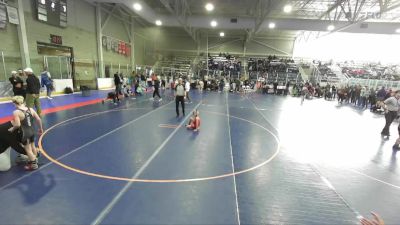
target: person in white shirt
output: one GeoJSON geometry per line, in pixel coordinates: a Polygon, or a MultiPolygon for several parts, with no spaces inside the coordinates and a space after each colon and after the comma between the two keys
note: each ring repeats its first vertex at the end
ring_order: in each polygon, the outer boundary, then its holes
{"type": "Polygon", "coordinates": [[[191,103],[191,100],[189,95],[190,89],[190,83],[188,79],[185,84],[185,88],[187,101],[189,103],[191,103]]]}
{"type": "Polygon", "coordinates": [[[179,103],[181,103],[182,108],[182,112],[185,117],[185,108],[184,103],[185,89],[182,83],[182,79],[180,78],[179,77],[178,83],[175,87],[175,93],[176,109],[176,113],[178,118],[179,116],[179,103]]]}
{"type": "Polygon", "coordinates": [[[204,87],[204,83],[201,79],[199,82],[199,91],[202,92],[204,87]]]}

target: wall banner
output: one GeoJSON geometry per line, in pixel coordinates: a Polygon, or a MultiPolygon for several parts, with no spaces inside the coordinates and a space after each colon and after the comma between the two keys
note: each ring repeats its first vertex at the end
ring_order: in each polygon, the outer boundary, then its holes
{"type": "Polygon", "coordinates": [[[130,55],[131,49],[130,44],[125,42],[111,37],[105,36],[103,36],[102,39],[102,45],[106,50],[115,52],[115,53],[127,56],[128,58],[130,55]]]}
{"type": "Polygon", "coordinates": [[[9,6],[7,6],[8,19],[10,23],[19,25],[19,20],[17,8],[9,6]]]}

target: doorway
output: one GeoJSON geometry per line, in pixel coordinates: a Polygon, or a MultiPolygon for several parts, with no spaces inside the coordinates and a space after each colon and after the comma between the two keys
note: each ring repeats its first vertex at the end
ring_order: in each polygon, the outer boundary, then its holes
{"type": "Polygon", "coordinates": [[[53,79],[72,79],[73,81],[74,88],[76,88],[75,75],[75,69],[73,57],[73,47],[62,46],[45,43],[37,42],[37,46],[38,54],[43,55],[43,65],[46,66],[51,75],[53,79]]]}

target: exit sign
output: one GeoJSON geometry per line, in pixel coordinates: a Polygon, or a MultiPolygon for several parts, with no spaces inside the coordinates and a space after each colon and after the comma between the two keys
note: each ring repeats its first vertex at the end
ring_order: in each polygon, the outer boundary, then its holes
{"type": "Polygon", "coordinates": [[[54,35],[50,34],[50,40],[52,44],[62,45],[62,37],[57,35],[54,35]]]}

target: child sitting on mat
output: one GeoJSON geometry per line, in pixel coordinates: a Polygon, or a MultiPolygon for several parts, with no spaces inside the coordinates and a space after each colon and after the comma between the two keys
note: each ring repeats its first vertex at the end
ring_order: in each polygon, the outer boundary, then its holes
{"type": "Polygon", "coordinates": [[[186,127],[189,129],[192,129],[194,131],[198,131],[200,128],[200,124],[201,120],[199,116],[199,112],[198,110],[194,110],[191,118],[190,118],[188,123],[186,127]]]}

